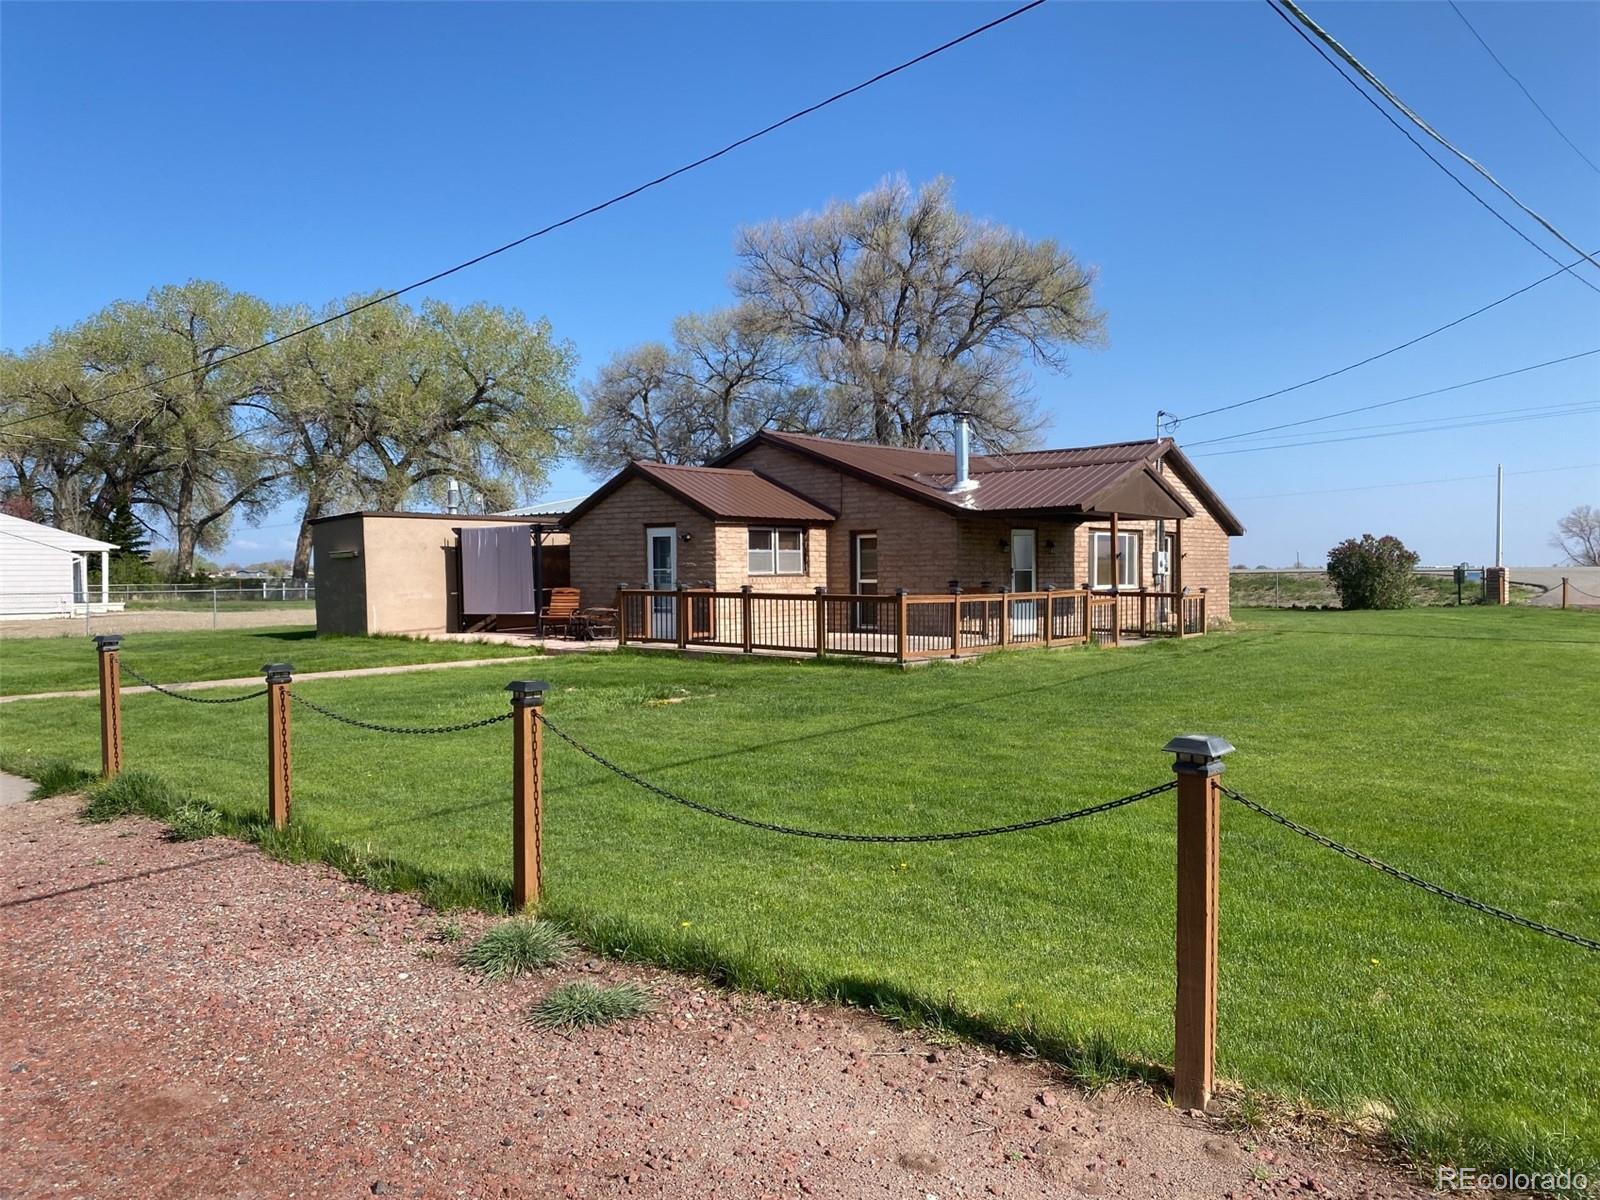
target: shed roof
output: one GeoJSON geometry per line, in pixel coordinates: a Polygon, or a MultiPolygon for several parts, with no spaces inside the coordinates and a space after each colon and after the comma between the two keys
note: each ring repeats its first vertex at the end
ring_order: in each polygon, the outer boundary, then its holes
{"type": "Polygon", "coordinates": [[[571,510],[563,522],[570,524],[630,479],[643,478],[713,519],[733,521],[780,521],[806,523],[824,523],[834,521],[835,513],[756,472],[744,469],[674,465],[635,459],[571,510]]]}
{"type": "Polygon", "coordinates": [[[118,545],[90,538],[6,514],[0,512],[0,534],[43,545],[66,552],[75,553],[106,551],[121,549],[118,545]]]}

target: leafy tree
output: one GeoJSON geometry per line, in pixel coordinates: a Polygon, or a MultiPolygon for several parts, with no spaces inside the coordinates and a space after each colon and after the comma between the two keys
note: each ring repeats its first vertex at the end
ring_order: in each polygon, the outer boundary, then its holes
{"type": "Polygon", "coordinates": [[[1327,572],[1344,609],[1398,609],[1408,607],[1412,604],[1413,575],[1419,556],[1406,548],[1398,538],[1387,534],[1379,539],[1365,533],[1360,539],[1347,539],[1328,552],[1327,572]]]}
{"type": "MultiPolygon", "coordinates": [[[[554,339],[547,321],[532,322],[515,310],[479,305],[458,309],[431,301],[419,311],[397,304],[376,305],[274,348],[264,376],[262,407],[267,415],[271,440],[304,501],[292,572],[303,580],[310,569],[311,521],[344,504],[399,509],[416,496],[439,501],[450,478],[456,478],[491,507],[502,507],[543,485],[548,465],[572,440],[581,412],[570,382],[574,359],[571,347],[554,339]]],[[[308,313],[293,310],[280,315],[279,325],[303,324],[308,313]]],[[[355,296],[343,308],[363,302],[355,296]]]]}
{"type": "Polygon", "coordinates": [[[1556,534],[1551,539],[1551,545],[1562,552],[1569,564],[1581,566],[1600,566],[1600,509],[1587,505],[1578,505],[1558,521],[1556,534]]]}
{"type": "Polygon", "coordinates": [[[904,180],[888,181],[850,203],[833,203],[822,212],[740,231],[735,291],[768,328],[789,340],[805,355],[808,372],[823,393],[827,432],[897,445],[923,446],[942,439],[950,413],[968,411],[981,438],[998,450],[1028,443],[1040,425],[1028,397],[1023,365],[1029,361],[1059,370],[1065,368],[1067,347],[1101,342],[1104,319],[1092,302],[1093,273],[1052,240],[1034,241],[956,210],[947,180],[940,179],[914,192],[904,180]]]}

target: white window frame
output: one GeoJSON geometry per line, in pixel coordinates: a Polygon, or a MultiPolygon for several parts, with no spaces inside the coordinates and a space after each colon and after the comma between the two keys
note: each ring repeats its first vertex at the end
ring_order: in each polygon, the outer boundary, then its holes
{"type": "MultiPolygon", "coordinates": [[[[1124,575],[1132,574],[1132,580],[1118,582],[1116,586],[1123,589],[1135,589],[1139,586],[1140,570],[1140,536],[1139,532],[1119,531],[1118,536],[1122,543],[1122,556],[1119,564],[1124,575]]],[[[1089,575],[1091,589],[1110,590],[1112,583],[1099,580],[1100,554],[1098,550],[1098,539],[1110,539],[1110,530],[1095,530],[1090,532],[1089,549],[1089,575]]]]}
{"type": "Polygon", "coordinates": [[[804,576],[806,572],[807,537],[805,529],[796,527],[752,527],[747,528],[747,574],[751,576],[804,576]],[[786,549],[780,545],[784,535],[793,535],[798,541],[798,547],[786,549]],[[763,569],[757,567],[755,557],[758,553],[769,556],[770,566],[763,569]],[[753,543],[758,535],[767,535],[767,547],[759,550],[753,543]],[[785,568],[785,556],[796,556],[789,559],[789,569],[785,568]]]}

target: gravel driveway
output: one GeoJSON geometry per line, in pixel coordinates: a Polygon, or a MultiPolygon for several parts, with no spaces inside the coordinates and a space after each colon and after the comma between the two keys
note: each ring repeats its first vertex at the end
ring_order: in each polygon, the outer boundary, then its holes
{"type": "Polygon", "coordinates": [[[84,617],[29,620],[0,620],[0,638],[78,637],[93,634],[186,631],[201,631],[298,625],[315,626],[315,608],[297,605],[286,605],[280,608],[218,612],[214,618],[208,606],[203,610],[135,610],[92,615],[87,621],[84,617]]]}
{"type": "Polygon", "coordinates": [[[1040,1066],[967,1047],[939,1048],[858,1012],[725,994],[688,978],[581,958],[561,971],[504,984],[482,983],[453,964],[454,951],[435,940],[442,919],[408,897],[373,895],[323,868],[285,866],[229,840],[170,845],[143,819],[89,827],[74,819],[75,801],[60,798],[0,807],[0,860],[8,864],[0,904],[0,1197],[249,1197],[389,1195],[423,1197],[971,1197],[1117,1196],[1207,1199],[1266,1196],[1427,1197],[1402,1174],[1352,1151],[1235,1134],[1219,1123],[1171,1112],[1141,1088],[1082,1094],[1040,1066]],[[558,978],[642,981],[658,995],[657,1014],[631,1025],[561,1037],[529,1028],[520,1016],[558,978]]]}

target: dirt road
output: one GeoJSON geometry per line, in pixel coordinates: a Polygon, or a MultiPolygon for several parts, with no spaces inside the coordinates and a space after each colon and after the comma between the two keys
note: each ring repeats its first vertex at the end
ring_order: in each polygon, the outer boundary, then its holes
{"type": "Polygon", "coordinates": [[[726,994],[688,978],[583,958],[540,977],[489,985],[464,972],[438,937],[443,920],[407,897],[373,895],[323,868],[281,865],[234,841],[170,844],[145,820],[83,826],[71,799],[0,806],[0,1004],[0,1197],[113,1197],[693,1197],[1160,1197],[1211,1200],[1265,1196],[1426,1197],[1408,1176],[1355,1152],[1236,1133],[1218,1122],[1171,1112],[1142,1088],[1084,1095],[1042,1067],[969,1047],[938,1047],[860,1013],[726,994]],[[576,978],[643,981],[658,997],[657,1013],[631,1025],[561,1036],[532,1030],[522,1015],[555,981],[576,978]]]}

